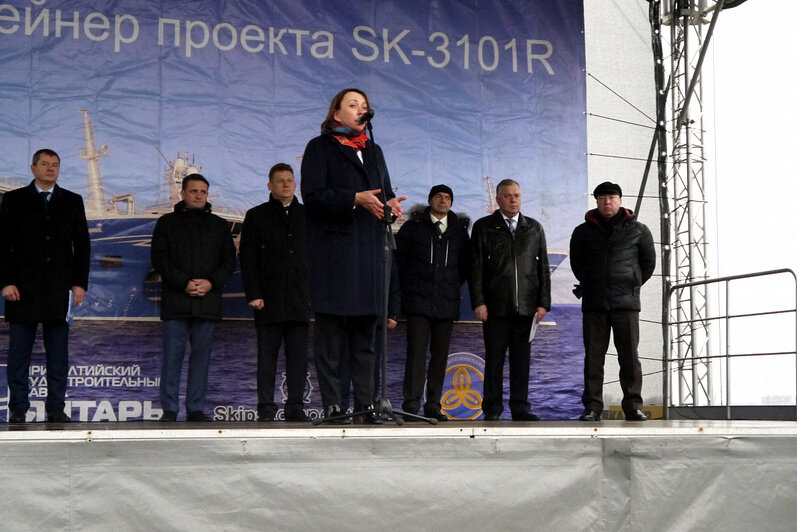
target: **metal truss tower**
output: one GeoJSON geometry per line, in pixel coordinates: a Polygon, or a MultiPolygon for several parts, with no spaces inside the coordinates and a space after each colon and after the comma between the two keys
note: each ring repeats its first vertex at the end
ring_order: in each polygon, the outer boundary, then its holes
{"type": "MultiPolygon", "coordinates": [[[[659,142],[661,214],[662,222],[664,293],[680,285],[706,280],[709,276],[707,213],[703,115],[703,97],[700,71],[709,39],[725,0],[649,0],[653,4],[662,3],[658,29],[651,16],[655,37],[663,37],[662,25],[669,30],[670,58],[659,57],[657,66],[662,72],[657,78],[657,88],[661,99],[659,124],[667,130],[671,148],[667,153],[667,136],[663,131],[659,142]],[[670,81],[663,85],[666,76],[670,81]]],[[[667,356],[670,362],[664,369],[668,376],[665,382],[670,387],[666,394],[676,406],[706,406],[712,404],[712,343],[709,306],[709,288],[704,283],[675,289],[670,296],[668,309],[663,307],[667,356]]],[[[652,16],[655,7],[651,5],[652,16]]]]}

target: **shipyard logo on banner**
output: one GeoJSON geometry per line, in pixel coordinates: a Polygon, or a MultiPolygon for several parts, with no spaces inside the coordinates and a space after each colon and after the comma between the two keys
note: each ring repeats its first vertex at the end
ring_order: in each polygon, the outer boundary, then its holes
{"type": "Polygon", "coordinates": [[[7,383],[7,366],[3,363],[0,367],[0,394],[2,394],[0,397],[0,416],[5,416],[1,421],[8,421],[8,412],[9,396],[10,394],[7,383]]]}
{"type": "Polygon", "coordinates": [[[482,401],[481,392],[483,386],[485,362],[482,358],[472,353],[462,352],[449,354],[441,401],[441,409],[450,419],[459,420],[472,420],[481,419],[482,415],[481,405],[482,401]]]}

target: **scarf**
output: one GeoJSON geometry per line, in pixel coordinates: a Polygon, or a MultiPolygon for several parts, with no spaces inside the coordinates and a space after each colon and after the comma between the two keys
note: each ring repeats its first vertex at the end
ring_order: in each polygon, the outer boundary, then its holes
{"type": "Polygon", "coordinates": [[[339,125],[334,125],[336,126],[327,131],[332,134],[341,144],[351,147],[357,151],[364,149],[368,140],[367,136],[364,132],[357,135],[350,127],[339,125]]]}

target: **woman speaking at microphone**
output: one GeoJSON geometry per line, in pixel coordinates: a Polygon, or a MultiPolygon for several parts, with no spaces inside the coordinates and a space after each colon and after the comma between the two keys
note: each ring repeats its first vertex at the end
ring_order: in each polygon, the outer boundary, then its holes
{"type": "MultiPolygon", "coordinates": [[[[315,315],[314,342],[314,359],[326,418],[341,414],[341,386],[339,370],[341,357],[348,357],[356,411],[370,407],[373,400],[375,354],[373,344],[376,325],[382,306],[384,200],[391,207],[393,216],[402,214],[400,202],[407,198],[395,198],[381,148],[367,139],[364,129],[371,115],[367,95],[359,89],[349,88],[341,91],[332,99],[327,115],[321,126],[321,134],[308,142],[301,164],[301,191],[306,210],[307,250],[311,308],[315,315]]],[[[382,422],[375,414],[365,415],[364,423],[374,424],[382,422]]]]}

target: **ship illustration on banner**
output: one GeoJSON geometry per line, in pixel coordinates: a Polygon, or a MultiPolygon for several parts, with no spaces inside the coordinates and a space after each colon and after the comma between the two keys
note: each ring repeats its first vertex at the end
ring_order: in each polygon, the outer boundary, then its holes
{"type": "MultiPolygon", "coordinates": [[[[189,174],[202,172],[189,152],[181,152],[171,160],[162,154],[165,164],[163,179],[168,198],[162,202],[137,210],[135,198],[132,194],[113,194],[108,198],[104,189],[100,163],[102,157],[110,155],[109,147],[104,144],[97,148],[92,120],[87,110],[78,110],[83,116],[85,145],[78,154],[87,163],[88,196],[85,206],[91,242],[91,262],[89,287],[84,304],[76,309],[74,317],[98,319],[151,319],[159,316],[160,276],[151,268],[150,255],[151,236],[157,219],[165,213],[172,212],[175,204],[180,201],[180,192],[183,178],[189,174]]],[[[223,314],[226,319],[246,319],[252,317],[252,310],[246,303],[239,263],[225,286],[223,294],[223,314]]],[[[244,215],[242,211],[214,204],[212,211],[227,221],[237,249],[244,215]]],[[[492,178],[484,177],[487,200],[485,214],[491,214],[496,208],[492,178]]],[[[0,184],[0,200],[5,192],[27,185],[25,181],[17,179],[1,179],[0,184]]],[[[553,273],[568,255],[563,251],[549,250],[549,263],[553,273]]],[[[463,288],[462,319],[472,319],[467,290],[463,288]]],[[[405,220],[401,216],[394,225],[394,231],[398,229],[405,220]]],[[[0,316],[4,303],[0,300],[0,316]]]]}
{"type": "MultiPolygon", "coordinates": [[[[108,145],[96,146],[93,124],[87,110],[80,110],[83,116],[85,146],[79,151],[79,157],[87,163],[88,197],[84,202],[91,242],[91,259],[89,287],[84,303],[74,311],[75,317],[99,319],[118,319],[155,318],[159,316],[160,276],[151,268],[150,253],[151,236],[157,219],[165,213],[172,212],[175,204],[180,201],[181,180],[187,175],[201,171],[187,152],[178,153],[173,160],[167,160],[163,180],[168,192],[168,200],[137,211],[135,197],[130,194],[113,194],[107,199],[100,168],[100,158],[111,154],[108,145]]],[[[223,310],[225,318],[251,318],[251,309],[246,303],[239,266],[226,284],[223,296],[223,310]]],[[[227,220],[237,248],[244,212],[213,205],[213,212],[227,220]]],[[[4,180],[0,185],[0,194],[28,184],[17,180],[4,180]]]]}
{"type": "MultiPolygon", "coordinates": [[[[168,197],[165,202],[145,207],[139,213],[136,208],[135,199],[131,194],[120,195],[114,194],[108,200],[104,190],[99,160],[110,153],[107,145],[96,146],[92,121],[86,110],[81,110],[84,121],[85,147],[80,151],[79,158],[86,160],[89,195],[85,205],[92,247],[92,260],[89,289],[84,305],[76,312],[76,316],[96,318],[150,318],[159,316],[160,276],[151,268],[150,255],[151,236],[157,219],[162,215],[173,211],[174,206],[181,200],[180,193],[183,178],[192,173],[201,173],[202,167],[196,165],[188,152],[181,152],[171,161],[161,154],[166,163],[163,179],[168,197]]],[[[236,270],[225,285],[223,296],[223,311],[226,318],[251,318],[251,308],[246,304],[240,269],[237,265],[236,270]]],[[[212,211],[227,221],[237,249],[244,212],[215,205],[212,211]]]]}

